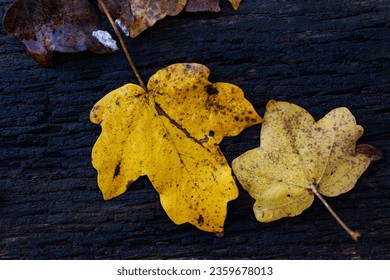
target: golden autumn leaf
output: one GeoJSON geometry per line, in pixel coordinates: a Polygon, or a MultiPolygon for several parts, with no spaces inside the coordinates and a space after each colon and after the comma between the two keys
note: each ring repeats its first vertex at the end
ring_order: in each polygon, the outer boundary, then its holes
{"type": "Polygon", "coordinates": [[[172,65],[159,71],[150,78],[146,91],[135,84],[128,84],[111,92],[96,103],[91,112],[90,118],[93,123],[101,125],[102,131],[92,151],[92,162],[98,173],[98,183],[105,199],[110,199],[122,194],[140,176],[147,175],[160,196],[161,203],[169,217],[177,224],[190,223],[202,230],[212,232],[222,232],[226,214],[227,202],[236,198],[238,193],[231,169],[218,146],[224,136],[236,136],[245,128],[263,121],[244,97],[242,90],[237,86],[226,83],[212,83],[208,81],[209,69],[203,65],[190,63],[172,65]]]}
{"type": "Polygon", "coordinates": [[[355,144],[357,140],[363,133],[363,128],[356,124],[355,119],[347,108],[338,108],[333,110],[320,120],[316,122],[308,112],[299,106],[285,102],[270,101],[267,106],[261,131],[260,140],[260,147],[248,151],[234,160],[232,166],[235,174],[242,185],[256,200],[254,207],[254,212],[257,219],[262,222],[269,222],[285,217],[289,217],[298,215],[312,204],[315,195],[319,197],[328,209],[356,241],[359,234],[350,230],[337,216],[322,197],[322,195],[333,197],[351,190],[360,176],[370,164],[370,159],[365,155],[355,153],[355,144]]]}

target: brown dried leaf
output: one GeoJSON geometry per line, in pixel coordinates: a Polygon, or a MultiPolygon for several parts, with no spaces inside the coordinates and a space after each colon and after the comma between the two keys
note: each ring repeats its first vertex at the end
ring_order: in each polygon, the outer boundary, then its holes
{"type": "Polygon", "coordinates": [[[131,2],[132,12],[134,16],[134,22],[130,31],[131,38],[136,36],[149,27],[154,25],[158,20],[162,19],[166,16],[174,16],[182,11],[187,1],[185,0],[135,0],[131,2]]]}
{"type": "Polygon", "coordinates": [[[43,1],[33,0],[17,0],[6,12],[4,18],[4,28],[9,36],[16,37],[21,40],[29,54],[38,62],[44,66],[52,66],[53,51],[68,53],[89,50],[96,53],[108,53],[113,51],[99,43],[96,39],[92,37],[92,32],[100,28],[99,17],[95,8],[88,0],[47,0],[43,1]]]}
{"type": "MultiPolygon", "coordinates": [[[[130,31],[130,36],[133,38],[137,36],[148,28],[154,25],[157,21],[169,16],[174,16],[180,13],[184,9],[190,12],[205,11],[218,12],[220,11],[219,4],[219,0],[177,0],[173,1],[163,0],[136,0],[132,1],[124,0],[102,0],[106,6],[111,15],[116,18],[119,18],[124,26],[130,31]]],[[[99,6],[102,11],[104,10],[99,6]]]]}
{"type": "MultiPolygon", "coordinates": [[[[111,40],[111,38],[96,39],[92,37],[92,32],[100,29],[99,17],[95,8],[89,0],[40,0],[16,0],[14,4],[6,11],[3,24],[6,31],[9,36],[18,38],[24,45],[28,53],[43,66],[52,66],[53,51],[68,53],[89,50],[96,53],[108,53],[117,49],[110,49],[103,41],[111,40]]],[[[121,28],[128,30],[131,37],[135,37],[158,21],[166,16],[174,16],[185,10],[191,12],[205,11],[220,12],[219,0],[119,0],[101,0],[111,15],[120,20],[121,28]]],[[[242,0],[229,0],[235,10],[242,0]]]]}
{"type": "MultiPolygon", "coordinates": [[[[188,0],[185,9],[185,11],[190,12],[201,12],[205,11],[214,12],[219,12],[220,10],[219,4],[220,0],[188,0]]],[[[229,0],[229,1],[234,9],[237,10],[242,0],[229,0]]]]}
{"type": "Polygon", "coordinates": [[[204,11],[215,12],[219,12],[220,10],[219,4],[219,0],[188,0],[185,9],[185,11],[190,12],[200,12],[204,11]]]}
{"type": "Polygon", "coordinates": [[[130,1],[126,0],[103,0],[103,1],[111,15],[121,20],[121,21],[130,32],[132,39],[148,28],[154,25],[157,21],[162,19],[167,16],[175,16],[183,10],[188,0],[134,0],[130,1]]]}
{"type": "MultiPolygon", "coordinates": [[[[202,11],[215,12],[220,12],[219,0],[176,0],[172,1],[166,0],[135,0],[131,1],[125,0],[101,0],[106,6],[110,14],[115,18],[119,18],[121,22],[130,32],[130,36],[133,38],[137,36],[146,29],[154,25],[157,21],[169,16],[174,16],[178,14],[183,10],[190,12],[198,12],[202,11]]],[[[228,0],[236,10],[242,0],[228,0]]]]}

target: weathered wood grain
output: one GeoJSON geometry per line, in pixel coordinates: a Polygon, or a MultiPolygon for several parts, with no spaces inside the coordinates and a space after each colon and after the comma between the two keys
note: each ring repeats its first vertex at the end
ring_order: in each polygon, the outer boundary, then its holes
{"type": "MultiPolygon", "coordinates": [[[[138,259],[142,258],[275,259],[390,259],[390,173],[389,169],[390,109],[390,4],[389,0],[357,1],[266,1],[244,0],[238,12],[230,8],[228,1],[221,1],[222,13],[185,14],[163,20],[128,44],[140,72],[145,80],[160,68],[176,62],[198,62],[210,67],[213,81],[228,81],[241,87],[261,115],[269,99],[291,101],[306,108],[318,119],[334,107],[347,106],[366,131],[359,142],[374,145],[384,153],[384,159],[371,165],[351,192],[328,200],[337,212],[352,228],[360,231],[363,237],[356,244],[335,222],[318,201],[300,216],[267,224],[256,223],[252,210],[253,200],[242,189],[239,198],[229,204],[225,236],[221,238],[199,231],[188,225],[177,226],[169,220],[159,204],[158,195],[146,178],[137,181],[128,192],[111,201],[103,201],[96,182],[96,173],[90,163],[91,149],[100,132],[99,127],[89,123],[89,112],[95,102],[111,90],[129,82],[136,83],[123,53],[101,56],[89,53],[57,55],[57,67],[49,69],[42,68],[25,54],[20,41],[6,37],[4,30],[0,31],[0,259],[138,259]]],[[[243,131],[240,136],[224,140],[221,147],[229,161],[245,151],[258,145],[260,125],[243,131]]],[[[0,18],[12,0],[0,2],[0,18]]]]}

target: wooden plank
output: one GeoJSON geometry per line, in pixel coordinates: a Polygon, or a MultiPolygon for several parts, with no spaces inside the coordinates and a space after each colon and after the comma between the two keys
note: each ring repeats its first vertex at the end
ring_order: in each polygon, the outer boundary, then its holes
{"type": "MultiPolygon", "coordinates": [[[[245,0],[238,11],[232,10],[227,1],[221,1],[222,13],[183,14],[163,20],[128,44],[141,74],[146,79],[160,68],[176,62],[199,62],[210,67],[212,81],[228,81],[241,87],[261,115],[269,99],[290,101],[308,109],[317,119],[335,107],[348,106],[366,132],[359,142],[375,145],[384,153],[384,159],[371,165],[351,192],[328,201],[351,228],[361,231],[362,239],[356,243],[341,229],[318,201],[300,216],[267,224],[257,223],[252,212],[253,199],[241,189],[239,198],[229,204],[225,236],[221,238],[197,230],[189,225],[177,226],[170,221],[159,204],[158,196],[146,177],[137,181],[128,192],[111,201],[103,201],[96,183],[96,173],[90,163],[91,149],[100,132],[99,127],[89,123],[89,112],[95,102],[111,90],[129,82],[136,83],[123,53],[101,56],[89,53],[56,55],[57,67],[49,69],[40,67],[26,55],[20,42],[6,36],[4,30],[0,29],[0,192],[0,257],[4,259],[93,259],[186,258],[229,259],[239,258],[280,259],[390,259],[389,133],[390,121],[390,1],[255,1],[245,0]]],[[[260,125],[245,130],[240,136],[224,140],[221,147],[229,162],[243,152],[258,145],[260,125]]],[[[4,10],[12,1],[1,1],[0,15],[3,19],[4,10]]]]}

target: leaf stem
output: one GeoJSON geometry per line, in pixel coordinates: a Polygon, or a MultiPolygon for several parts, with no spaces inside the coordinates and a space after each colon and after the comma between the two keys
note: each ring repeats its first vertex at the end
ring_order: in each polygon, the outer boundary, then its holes
{"type": "Polygon", "coordinates": [[[323,197],[318,191],[316,186],[315,185],[311,185],[310,188],[313,192],[321,201],[325,206],[327,209],[336,220],[352,238],[354,241],[358,241],[358,238],[361,236],[359,232],[353,231],[346,225],[334,211],[323,197]]]}
{"type": "Polygon", "coordinates": [[[102,0],[98,0],[99,5],[101,6],[108,19],[114,30],[118,38],[126,56],[129,63],[141,87],[146,91],[147,91],[147,87],[145,85],[132,59],[121,34],[114,22],[107,8],[103,2],[102,0]]]}

